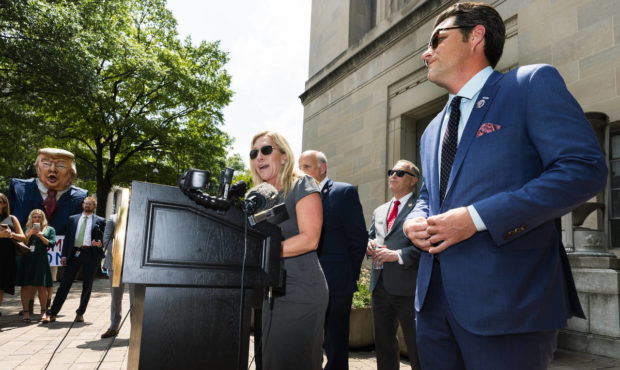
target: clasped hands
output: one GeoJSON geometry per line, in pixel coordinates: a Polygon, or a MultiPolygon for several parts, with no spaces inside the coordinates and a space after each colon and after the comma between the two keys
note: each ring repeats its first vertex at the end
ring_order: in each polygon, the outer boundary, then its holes
{"type": "Polygon", "coordinates": [[[426,218],[420,217],[407,220],[405,223],[404,229],[407,236],[416,247],[431,254],[435,254],[440,253],[453,245],[469,238],[474,235],[477,230],[469,212],[466,207],[459,207],[448,211],[444,213],[426,218]]]}
{"type": "Polygon", "coordinates": [[[386,262],[393,262],[398,261],[398,252],[394,250],[388,249],[386,245],[379,246],[375,240],[369,240],[367,244],[367,255],[371,257],[375,263],[379,266],[386,262]]]}

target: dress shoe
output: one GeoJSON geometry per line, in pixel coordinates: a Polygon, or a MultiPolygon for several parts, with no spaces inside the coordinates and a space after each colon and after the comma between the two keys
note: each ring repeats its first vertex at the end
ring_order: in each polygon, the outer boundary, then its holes
{"type": "Polygon", "coordinates": [[[55,322],[56,320],[56,316],[54,315],[47,315],[42,322],[44,324],[50,323],[51,322],[55,322]]]}
{"type": "Polygon", "coordinates": [[[108,329],[105,333],[101,335],[101,337],[102,339],[116,336],[117,334],[118,336],[118,330],[116,330],[108,329]]]}
{"type": "Polygon", "coordinates": [[[84,322],[84,318],[83,315],[77,314],[75,318],[75,322],[84,322]]]}

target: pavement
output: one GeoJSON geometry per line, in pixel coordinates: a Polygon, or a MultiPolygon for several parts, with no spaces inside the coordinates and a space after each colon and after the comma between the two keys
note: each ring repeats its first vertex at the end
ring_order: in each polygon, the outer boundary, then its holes
{"type": "MultiPolygon", "coordinates": [[[[110,318],[109,311],[110,299],[109,279],[97,279],[94,284],[90,302],[82,323],[73,323],[81,291],[81,281],[75,282],[56,322],[44,325],[36,322],[40,315],[31,315],[34,320],[30,323],[22,323],[18,314],[21,308],[18,291],[15,296],[5,294],[4,301],[0,308],[0,354],[0,369],[38,370],[45,369],[126,369],[129,341],[130,324],[128,319],[123,324],[117,337],[104,339],[99,338],[108,328],[110,318]]],[[[620,360],[597,356],[558,350],[549,368],[553,370],[590,370],[601,369],[620,370],[620,360]]],[[[350,351],[350,370],[367,370],[376,369],[376,358],[373,350],[350,351]]],[[[255,364],[253,360],[253,338],[251,337],[249,362],[249,369],[255,370],[255,364]]],[[[123,301],[123,317],[127,313],[129,306],[129,297],[126,291],[123,301]]],[[[405,357],[401,362],[400,369],[411,369],[405,357]]],[[[38,302],[35,302],[35,312],[40,312],[38,302]]],[[[58,288],[57,282],[54,289],[58,288]]]]}

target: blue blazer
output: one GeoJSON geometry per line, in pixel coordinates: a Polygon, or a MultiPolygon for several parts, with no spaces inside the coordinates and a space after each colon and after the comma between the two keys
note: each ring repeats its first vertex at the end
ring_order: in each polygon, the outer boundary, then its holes
{"type": "MultiPolygon", "coordinates": [[[[75,235],[77,231],[77,226],[82,213],[70,216],[67,225],[67,234],[66,234],[62,251],[62,257],[66,257],[68,260],[72,255],[72,253],[75,242],[75,235]]],[[[100,231],[102,237],[105,229],[106,223],[104,218],[93,214],[94,217],[91,230],[91,236],[93,231],[98,227],[100,231]]],[[[103,246],[101,248],[95,247],[93,248],[97,251],[97,255],[102,259],[104,255],[103,246]]]]}
{"type": "MultiPolygon", "coordinates": [[[[9,203],[12,214],[16,216],[23,228],[25,226],[30,212],[35,209],[39,209],[44,210],[43,205],[43,200],[36,183],[36,179],[11,179],[8,194],[9,203]]],[[[84,199],[88,194],[86,190],[76,187],[72,185],[67,192],[63,193],[57,202],[57,207],[52,217],[48,218],[48,224],[55,229],[57,235],[66,235],[67,222],[70,215],[82,212],[82,204],[84,199]]]]}
{"type": "MultiPolygon", "coordinates": [[[[440,127],[446,108],[429,124],[421,140],[423,184],[418,201],[408,218],[436,215],[458,207],[473,205],[488,228],[445,250],[440,256],[442,278],[449,306],[459,324],[469,331],[480,335],[492,335],[557,329],[565,326],[568,318],[574,315],[584,317],[576,292],[568,260],[561,241],[560,217],[601,191],[606,183],[607,169],[604,155],[590,125],[577,102],[569,92],[556,69],[548,65],[534,65],[517,68],[506,74],[494,72],[483,87],[460,140],[443,205],[439,204],[438,146],[440,127]]],[[[433,257],[424,252],[420,260],[416,301],[416,310],[423,308],[433,265],[433,257]]]]}
{"type": "Polygon", "coordinates": [[[357,290],[356,282],[359,278],[361,264],[365,255],[368,234],[366,228],[363,212],[358,193],[355,187],[346,183],[334,182],[329,178],[321,192],[323,208],[323,225],[318,250],[319,260],[327,281],[330,294],[341,294],[352,293],[357,290]]]}

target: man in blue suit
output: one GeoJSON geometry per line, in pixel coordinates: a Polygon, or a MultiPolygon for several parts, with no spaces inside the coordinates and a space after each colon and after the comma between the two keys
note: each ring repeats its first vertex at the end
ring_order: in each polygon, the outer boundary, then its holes
{"type": "Polygon", "coordinates": [[[84,322],[83,316],[86,310],[91,294],[93,281],[96,273],[100,267],[103,256],[102,239],[105,227],[105,219],[95,214],[97,204],[94,197],[85,197],[83,204],[83,212],[69,218],[65,243],[62,253],[62,265],[66,267],[62,277],[61,284],[54,298],[51,308],[47,313],[43,323],[56,322],[56,317],[64,303],[78,271],[81,265],[83,270],[83,283],[80,304],[76,312],[75,322],[84,322]]]}
{"type": "Polygon", "coordinates": [[[357,288],[356,282],[359,278],[361,264],[364,257],[368,238],[362,208],[356,188],[350,184],[333,181],[326,176],[327,170],[327,159],[323,153],[311,150],[301,154],[299,161],[299,167],[305,173],[313,177],[320,185],[323,209],[323,226],[318,248],[319,260],[327,281],[329,290],[329,302],[326,316],[324,334],[324,344],[327,360],[326,369],[337,370],[348,369],[349,318],[353,295],[357,288]]]}
{"type": "Polygon", "coordinates": [[[552,357],[558,332],[571,316],[584,317],[576,292],[568,260],[561,241],[560,217],[604,189],[607,173],[605,158],[592,129],[577,102],[568,91],[559,73],[549,65],[524,66],[503,74],[493,71],[502,53],[506,30],[501,18],[493,7],[479,3],[459,3],[447,9],[437,18],[428,48],[422,57],[428,68],[428,79],[450,92],[448,104],[428,126],[421,140],[423,183],[419,198],[403,228],[413,244],[424,251],[420,259],[416,300],[418,345],[422,368],[430,369],[546,369],[552,357]]]}

